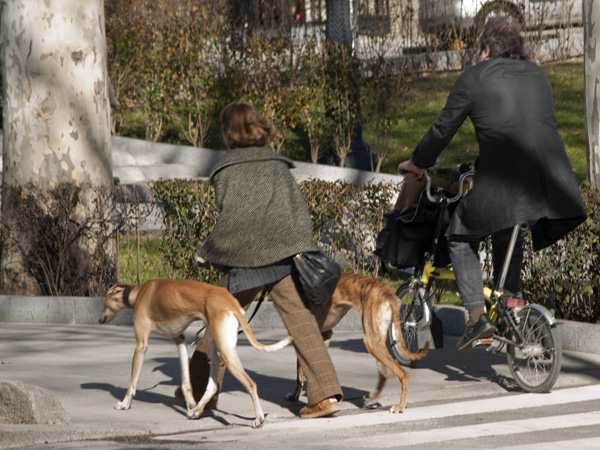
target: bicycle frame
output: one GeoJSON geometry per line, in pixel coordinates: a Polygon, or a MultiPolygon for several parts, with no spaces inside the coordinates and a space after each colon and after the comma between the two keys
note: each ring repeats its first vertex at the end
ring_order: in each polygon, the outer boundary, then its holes
{"type": "MultiPolygon", "coordinates": [[[[446,267],[440,268],[436,267],[432,262],[428,261],[424,265],[420,278],[418,278],[419,286],[417,290],[423,289],[427,290],[431,280],[456,280],[455,273],[450,269],[446,267]]],[[[484,287],[483,291],[484,299],[491,303],[488,314],[494,323],[498,317],[496,309],[498,302],[504,293],[500,289],[493,290],[488,287],[484,287]]],[[[550,324],[554,326],[556,321],[546,308],[536,304],[518,304],[517,307],[526,308],[533,308],[543,315],[550,324]]],[[[508,251],[506,260],[510,261],[509,257],[514,247],[515,241],[511,240],[508,251]]],[[[422,303],[427,296],[420,294],[422,303]]],[[[503,268],[503,278],[507,277],[503,268]]],[[[508,265],[505,260],[505,268],[507,269],[508,265]]],[[[426,323],[430,324],[430,317],[426,323]]],[[[504,284],[502,279],[499,284],[504,284]]]]}
{"type": "Polygon", "coordinates": [[[420,280],[422,283],[427,284],[432,277],[436,279],[447,280],[455,280],[455,274],[451,269],[447,268],[438,268],[434,266],[432,262],[426,262],[420,280]]]}
{"type": "MultiPolygon", "coordinates": [[[[474,173],[472,170],[461,175],[458,192],[455,197],[448,198],[443,195],[435,195],[431,193],[430,178],[426,171],[426,185],[425,192],[430,202],[438,204],[439,209],[436,216],[434,236],[429,252],[425,256],[425,261],[420,275],[416,273],[411,282],[419,285],[414,291],[418,293],[421,304],[425,305],[423,325],[431,325],[431,316],[430,307],[427,303],[431,280],[456,280],[455,273],[447,267],[436,267],[433,262],[435,250],[439,244],[439,238],[441,234],[443,218],[447,205],[460,200],[464,181],[474,173]]],[[[498,320],[497,305],[503,294],[503,289],[509,266],[516,243],[520,225],[515,225],[512,232],[500,276],[495,291],[485,286],[483,292],[485,300],[490,303],[488,314],[494,323],[498,320]]],[[[534,308],[548,321],[551,326],[555,326],[555,319],[546,308],[533,304],[524,303],[516,305],[522,308],[534,308]]]]}
{"type": "Polygon", "coordinates": [[[430,301],[429,302],[430,297],[426,294],[429,292],[429,283],[431,279],[450,280],[455,280],[455,275],[453,271],[448,268],[436,268],[433,263],[429,261],[425,263],[420,279],[416,277],[412,280],[420,285],[414,291],[419,295],[419,299],[422,305],[424,305],[423,312],[425,316],[422,322],[424,326],[430,326],[432,321],[430,301]]]}

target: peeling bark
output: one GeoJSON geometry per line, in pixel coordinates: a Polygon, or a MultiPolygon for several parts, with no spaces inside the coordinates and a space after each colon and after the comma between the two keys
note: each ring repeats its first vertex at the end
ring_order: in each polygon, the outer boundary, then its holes
{"type": "MultiPolygon", "coordinates": [[[[104,187],[112,183],[110,115],[103,0],[2,0],[1,23],[3,97],[3,189],[23,187],[30,183],[49,189],[61,183],[72,183],[77,186],[104,187]]],[[[2,293],[38,294],[27,275],[22,257],[9,242],[26,238],[20,235],[19,218],[13,216],[14,206],[5,200],[2,205],[3,240],[2,247],[2,293]]],[[[90,203],[81,208],[92,207],[94,194],[85,196],[90,203]]]]}
{"type": "Polygon", "coordinates": [[[585,45],[584,54],[585,98],[585,123],[587,154],[587,177],[590,184],[600,188],[600,3],[595,0],[583,0],[584,32],[585,45]]]}

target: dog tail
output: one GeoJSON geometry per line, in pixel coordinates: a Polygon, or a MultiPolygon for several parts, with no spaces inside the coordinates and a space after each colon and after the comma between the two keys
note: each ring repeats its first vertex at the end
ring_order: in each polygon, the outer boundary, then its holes
{"type": "Polygon", "coordinates": [[[234,313],[243,330],[252,346],[260,351],[265,352],[270,352],[279,350],[290,344],[292,341],[292,337],[288,336],[285,338],[275,343],[271,344],[263,344],[258,341],[254,335],[242,311],[241,310],[234,313]]]}
{"type": "Polygon", "coordinates": [[[416,353],[411,352],[407,347],[402,334],[400,331],[401,330],[400,315],[400,307],[397,301],[397,297],[394,294],[394,298],[396,301],[391,301],[390,303],[392,306],[393,325],[396,331],[396,340],[399,347],[403,354],[408,360],[413,361],[417,361],[422,359],[428,352],[430,345],[429,341],[426,341],[423,349],[416,353]]]}

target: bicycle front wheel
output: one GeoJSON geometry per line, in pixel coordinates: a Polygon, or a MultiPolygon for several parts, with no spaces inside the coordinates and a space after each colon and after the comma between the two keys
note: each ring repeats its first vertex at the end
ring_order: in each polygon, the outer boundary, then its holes
{"type": "Polygon", "coordinates": [[[507,347],[507,358],[511,374],[518,385],[525,391],[535,393],[549,392],[554,385],[561,370],[562,358],[562,348],[560,340],[549,322],[541,312],[534,308],[526,307],[517,312],[515,316],[517,327],[512,337],[514,344],[507,347]],[[521,340],[516,336],[521,335],[521,340]]]}
{"type": "Polygon", "coordinates": [[[404,283],[396,292],[400,308],[400,322],[401,330],[396,330],[393,322],[390,324],[388,332],[388,341],[395,359],[402,365],[409,367],[414,367],[418,360],[410,359],[409,356],[418,353],[421,349],[418,330],[423,326],[422,322],[426,319],[424,311],[425,307],[419,296],[418,292],[411,292],[408,283],[404,283]],[[398,339],[403,339],[406,345],[408,355],[398,344],[398,339]]]}

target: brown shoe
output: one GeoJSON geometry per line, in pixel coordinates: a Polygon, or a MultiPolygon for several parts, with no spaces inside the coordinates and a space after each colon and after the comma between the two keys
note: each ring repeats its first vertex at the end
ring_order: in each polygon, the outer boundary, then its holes
{"type": "MultiPolygon", "coordinates": [[[[218,400],[213,397],[207,404],[204,409],[207,410],[214,410],[218,409],[218,400]]],[[[186,403],[181,387],[178,387],[175,392],[175,397],[179,400],[185,404],[186,403]]]]}
{"type": "Polygon", "coordinates": [[[302,408],[299,413],[301,418],[316,418],[321,417],[330,416],[340,411],[341,409],[340,405],[335,397],[331,397],[321,401],[315,405],[311,406],[307,406],[302,408]]]}

